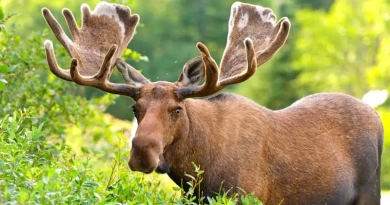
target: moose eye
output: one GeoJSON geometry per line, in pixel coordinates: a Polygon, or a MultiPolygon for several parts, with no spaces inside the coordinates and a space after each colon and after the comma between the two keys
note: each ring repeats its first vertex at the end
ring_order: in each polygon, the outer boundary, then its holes
{"type": "Polygon", "coordinates": [[[178,113],[179,115],[182,110],[182,107],[178,106],[175,110],[174,112],[177,116],[178,113]]]}
{"type": "Polygon", "coordinates": [[[139,112],[139,111],[135,105],[133,105],[132,108],[132,110],[134,114],[134,116],[138,118],[139,112]]]}

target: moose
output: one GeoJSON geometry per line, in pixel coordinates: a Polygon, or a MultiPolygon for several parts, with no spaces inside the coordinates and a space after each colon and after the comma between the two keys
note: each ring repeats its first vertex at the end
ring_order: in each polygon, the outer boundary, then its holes
{"type": "Polygon", "coordinates": [[[272,58],[284,44],[289,34],[290,22],[285,17],[278,20],[271,9],[236,1],[232,6],[228,27],[227,43],[220,65],[215,62],[206,46],[200,42],[196,44],[201,56],[189,60],[184,66],[181,74],[176,82],[152,82],[131,66],[121,59],[121,55],[132,39],[140,16],[131,13],[130,7],[100,1],[92,12],[86,3],[81,6],[83,26],[79,27],[70,9],[64,9],[63,14],[74,41],[67,36],[61,26],[46,7],[42,9],[42,13],[52,31],[71,57],[70,69],[63,69],[57,64],[52,42],[48,40],[44,42],[48,65],[52,73],[63,80],[72,81],[80,85],[95,87],[107,92],[130,97],[136,101],[132,108],[139,125],[132,143],[129,164],[131,170],[146,173],[167,173],[174,182],[188,190],[187,182],[191,180],[185,175],[193,173],[193,162],[205,171],[199,189],[203,195],[212,196],[220,190],[232,190],[238,193],[252,193],[266,204],[357,204],[380,204],[380,177],[383,136],[383,127],[380,119],[374,109],[354,97],[339,93],[319,93],[302,98],[288,107],[280,110],[271,110],[257,104],[249,99],[234,94],[218,93],[225,87],[246,81],[256,72],[257,68],[272,58]],[[109,80],[115,66],[123,76],[125,83],[113,83],[109,80]]]}

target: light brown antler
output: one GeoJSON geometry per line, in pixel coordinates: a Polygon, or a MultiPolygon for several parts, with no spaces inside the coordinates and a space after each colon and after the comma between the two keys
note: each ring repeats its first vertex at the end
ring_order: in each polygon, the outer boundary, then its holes
{"type": "Polygon", "coordinates": [[[58,40],[64,47],[72,59],[70,70],[65,70],[59,67],[56,61],[53,46],[50,40],[45,41],[46,54],[49,67],[53,74],[62,79],[75,82],[81,85],[93,86],[111,93],[125,95],[133,97],[138,89],[134,84],[145,83],[150,82],[145,78],[139,78],[139,82],[134,82],[125,77],[125,76],[137,71],[130,66],[119,69],[123,74],[126,82],[134,85],[121,84],[117,84],[109,82],[116,59],[119,58],[131,40],[140,17],[137,14],[131,15],[130,8],[116,4],[112,4],[104,2],[99,2],[92,13],[87,4],[81,5],[82,17],[82,28],[78,27],[75,19],[71,11],[67,9],[63,9],[63,13],[74,41],[70,40],[63,30],[61,26],[46,7],[42,9],[42,14],[58,40]]]}
{"type": "Polygon", "coordinates": [[[179,88],[176,92],[179,98],[200,97],[211,95],[221,90],[227,86],[245,81],[253,75],[258,67],[263,64],[271,58],[285,42],[288,36],[290,25],[288,18],[282,18],[276,24],[276,18],[271,9],[245,3],[237,2],[232,5],[229,23],[229,30],[227,44],[220,65],[220,70],[210,54],[206,46],[200,43],[197,44],[198,50],[200,51],[206,71],[206,82],[201,86],[187,87],[179,88]]]}

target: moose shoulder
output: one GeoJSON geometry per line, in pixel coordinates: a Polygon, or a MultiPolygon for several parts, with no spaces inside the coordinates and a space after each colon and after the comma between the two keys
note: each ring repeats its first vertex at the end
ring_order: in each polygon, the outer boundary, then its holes
{"type": "Polygon", "coordinates": [[[232,4],[227,44],[219,67],[204,44],[198,42],[197,47],[201,56],[188,61],[184,66],[181,74],[176,82],[151,82],[131,66],[119,58],[132,38],[140,17],[125,6],[100,2],[92,13],[87,5],[82,6],[83,19],[81,28],[78,27],[72,13],[66,8],[63,12],[74,41],[70,40],[47,8],[42,10],[43,15],[56,37],[72,58],[70,70],[61,69],[56,61],[51,41],[45,41],[46,54],[49,68],[57,77],[86,86],[93,86],[108,92],[131,97],[136,101],[133,110],[139,124],[132,144],[129,166],[131,170],[147,173],[153,172],[166,173],[179,185],[185,185],[189,178],[184,174],[193,172],[192,161],[204,170],[203,180],[199,190],[205,195],[212,196],[221,189],[228,190],[252,192],[266,204],[322,204],[380,204],[380,166],[383,138],[383,129],[380,119],[374,110],[359,100],[344,94],[327,93],[311,95],[282,110],[274,111],[258,105],[250,100],[233,94],[216,94],[229,85],[243,82],[252,76],[259,67],[271,58],[285,44],[290,28],[290,24],[287,18],[281,18],[278,22],[272,10],[259,6],[237,2],[232,4]],[[122,74],[126,84],[113,83],[109,81],[115,65],[122,74]]]}

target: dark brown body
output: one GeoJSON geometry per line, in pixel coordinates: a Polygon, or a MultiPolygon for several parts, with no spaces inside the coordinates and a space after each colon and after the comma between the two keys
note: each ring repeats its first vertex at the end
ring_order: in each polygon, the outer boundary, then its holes
{"type": "Polygon", "coordinates": [[[181,185],[183,180],[189,180],[183,173],[192,173],[193,167],[190,162],[195,162],[205,171],[203,183],[201,187],[204,195],[212,195],[220,190],[221,185],[226,190],[239,187],[248,193],[253,192],[267,205],[278,204],[285,204],[380,204],[380,159],[382,150],[383,132],[381,121],[376,113],[371,107],[352,97],[342,94],[317,94],[302,99],[286,109],[275,111],[262,107],[249,100],[239,96],[227,94],[220,94],[207,100],[188,99],[184,100],[189,124],[189,131],[187,136],[181,136],[168,147],[164,154],[164,158],[170,169],[169,175],[177,184],[181,185]]]}

